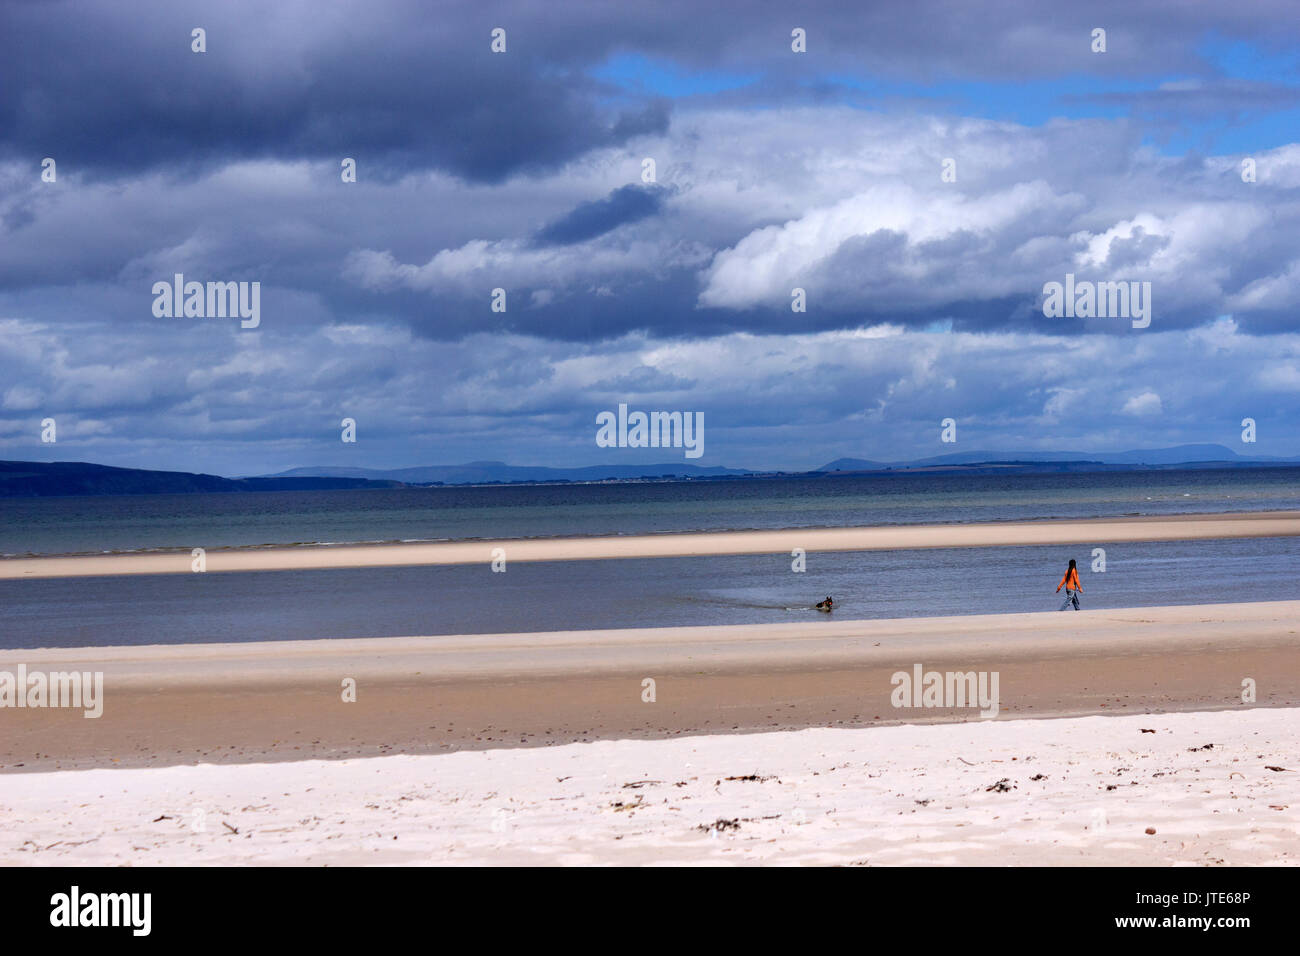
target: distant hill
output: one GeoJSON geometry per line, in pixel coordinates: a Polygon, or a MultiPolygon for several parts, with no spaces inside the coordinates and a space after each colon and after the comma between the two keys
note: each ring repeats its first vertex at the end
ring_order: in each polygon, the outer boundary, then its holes
{"type": "Polygon", "coordinates": [[[672,477],[716,477],[755,474],[751,471],[714,466],[706,467],[676,462],[643,465],[616,464],[570,468],[557,468],[538,466],[514,466],[498,461],[478,461],[462,465],[426,466],[386,470],[322,466],[297,468],[267,477],[286,478],[341,476],[412,483],[478,484],[503,482],[593,481],[672,477]]]}
{"type": "MultiPolygon", "coordinates": [[[[984,450],[967,451],[913,460],[889,462],[852,458],[840,458],[806,474],[929,470],[952,468],[971,473],[974,466],[1001,472],[1075,471],[1165,467],[1214,462],[1234,466],[1300,463],[1300,458],[1245,458],[1225,446],[1212,444],[1190,444],[1170,448],[1102,453],[1059,451],[1031,451],[1003,452],[984,450]]],[[[679,462],[643,465],[620,464],[566,468],[509,465],[498,461],[479,461],[461,465],[422,466],[387,470],[366,469],[347,466],[317,466],[297,468],[268,477],[289,478],[334,476],[398,481],[413,484],[473,484],[525,482],[622,480],[675,477],[688,478],[760,476],[773,473],[746,469],[696,466],[679,462]]]]}
{"type": "Polygon", "coordinates": [[[883,470],[894,466],[882,462],[851,458],[842,458],[831,462],[816,470],[820,472],[839,472],[870,471],[883,470]]]}
{"type": "Polygon", "coordinates": [[[1133,450],[1113,453],[1054,451],[996,451],[980,450],[961,452],[921,459],[888,463],[865,459],[841,458],[822,466],[818,472],[851,472],[951,467],[958,466],[1003,464],[1020,466],[1028,469],[1032,466],[1067,465],[1076,466],[1067,469],[1059,467],[1053,470],[1084,470],[1097,466],[1180,466],[1211,463],[1234,467],[1300,463],[1300,457],[1282,458],[1271,456],[1242,456],[1228,447],[1216,444],[1188,444],[1161,449],[1133,450]]]}
{"type": "Polygon", "coordinates": [[[0,497],[163,494],[168,493],[324,490],[391,487],[401,487],[400,481],[377,481],[348,477],[272,478],[229,479],[213,475],[123,468],[80,462],[62,462],[48,463],[0,461],[0,497]]]}
{"type": "Polygon", "coordinates": [[[618,481],[668,479],[737,479],[784,476],[831,477],[835,475],[945,473],[970,474],[1015,474],[1193,468],[1206,466],[1239,468],[1300,465],[1300,458],[1246,457],[1222,445],[1196,444],[1160,449],[1126,451],[1114,453],[970,451],[893,463],[843,457],[811,472],[777,473],[714,466],[705,467],[678,462],[644,465],[616,464],[570,468],[515,466],[495,461],[479,461],[461,465],[427,466],[387,470],[322,466],[298,468],[275,475],[233,478],[204,474],[124,468],[80,462],[49,463],[0,461],[0,497],[163,494],[168,493],[332,490],[399,488],[414,485],[618,481]]]}

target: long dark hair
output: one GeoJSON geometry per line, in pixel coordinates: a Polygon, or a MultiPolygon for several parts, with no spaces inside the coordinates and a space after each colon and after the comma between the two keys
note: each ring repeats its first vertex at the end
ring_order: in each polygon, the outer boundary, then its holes
{"type": "Polygon", "coordinates": [[[1068,567],[1067,572],[1071,570],[1076,570],[1076,563],[1075,559],[1070,559],[1068,567]]]}

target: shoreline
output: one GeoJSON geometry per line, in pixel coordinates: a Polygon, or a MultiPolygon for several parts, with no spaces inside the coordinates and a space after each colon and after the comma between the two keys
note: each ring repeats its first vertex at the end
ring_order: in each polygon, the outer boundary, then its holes
{"type": "MultiPolygon", "coordinates": [[[[1300,536],[1300,511],[1267,511],[1109,518],[1076,519],[714,532],[670,532],[630,535],[475,540],[374,544],[263,546],[207,550],[204,573],[437,565],[490,564],[499,552],[509,562],[531,562],[784,553],[800,548],[807,552],[862,551],[1145,542],[1300,536]]],[[[0,580],[194,573],[190,550],[159,552],[119,552],[114,554],[0,558],[0,580]]]]}
{"type": "Polygon", "coordinates": [[[1300,600],[1235,604],[780,624],[447,636],[0,651],[0,670],[104,672],[104,714],[93,720],[72,709],[0,709],[0,774],[209,763],[220,765],[546,747],[603,740],[665,738],[951,722],[996,723],[1018,718],[1300,707],[1300,600]],[[920,664],[927,670],[999,673],[999,712],[995,720],[981,720],[973,709],[893,708],[891,676],[920,664]],[[1257,682],[1257,703],[1242,704],[1242,681],[1257,682]],[[342,701],[343,680],[355,680],[356,702],[342,701]],[[655,701],[643,700],[646,679],[654,680],[655,701]]]}

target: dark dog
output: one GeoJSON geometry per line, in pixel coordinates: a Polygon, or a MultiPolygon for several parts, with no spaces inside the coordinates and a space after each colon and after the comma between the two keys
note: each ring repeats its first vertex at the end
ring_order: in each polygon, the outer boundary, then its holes
{"type": "Polygon", "coordinates": [[[818,603],[815,606],[817,610],[828,612],[832,610],[834,605],[833,599],[831,596],[827,596],[824,601],[818,603]]]}

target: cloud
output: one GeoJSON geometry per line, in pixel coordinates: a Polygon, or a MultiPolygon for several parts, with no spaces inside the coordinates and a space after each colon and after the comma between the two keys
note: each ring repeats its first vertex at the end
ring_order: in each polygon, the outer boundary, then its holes
{"type": "Polygon", "coordinates": [[[625,224],[637,222],[655,214],[661,207],[661,190],[655,187],[644,187],[637,185],[626,185],[615,190],[606,198],[582,204],[558,220],[548,225],[537,234],[536,241],[543,245],[567,245],[593,239],[625,224]]]}
{"type": "Polygon", "coordinates": [[[949,302],[967,297],[992,298],[1025,290],[1025,283],[1005,273],[994,277],[963,274],[959,263],[969,255],[976,259],[998,244],[995,238],[1030,216],[1054,218],[1078,207],[1078,201],[1056,196],[1045,183],[1033,181],[973,199],[959,195],[924,195],[906,186],[874,187],[824,209],[818,209],[786,224],[758,229],[716,256],[705,275],[699,302],[707,306],[742,308],[788,300],[793,286],[806,286],[841,308],[855,299],[878,300],[883,293],[891,307],[911,298],[911,305],[926,302],[938,284],[949,302]]]}
{"type": "Polygon", "coordinates": [[[147,288],[178,271],[204,279],[259,280],[280,322],[365,321],[367,316],[395,317],[425,335],[451,338],[486,330],[537,332],[575,341],[641,329],[667,335],[778,331],[789,326],[791,288],[805,288],[809,305],[800,326],[821,329],[852,327],[869,320],[924,327],[943,321],[965,330],[1011,328],[1072,333],[1101,323],[1047,321],[1041,314],[1042,286],[1072,271],[1082,279],[1152,281],[1156,327],[1193,327],[1228,311],[1246,329],[1283,329],[1300,300],[1300,205],[1288,199],[1300,185],[1300,149],[1260,152],[1260,183],[1242,184],[1234,163],[1221,159],[1174,163],[1143,149],[1123,123],[1062,121],[1040,128],[919,116],[886,116],[834,106],[764,113],[707,110],[682,115],[635,151],[601,148],[544,175],[487,186],[436,174],[379,182],[340,183],[335,162],[236,161],[191,179],[150,172],[116,185],[67,178],[51,185],[0,165],[0,178],[17,186],[0,200],[0,221],[13,209],[31,210],[30,222],[6,230],[0,266],[0,306],[52,322],[74,302],[114,323],[147,321],[147,288]],[[640,185],[641,157],[658,156],[659,186],[640,185]],[[511,305],[504,315],[486,309],[492,288],[507,288],[511,305]],[[940,180],[941,160],[957,157],[957,183],[940,180]]]}
{"type": "Polygon", "coordinates": [[[1149,390],[1129,398],[1123,405],[1122,412],[1127,415],[1140,416],[1146,416],[1159,415],[1163,410],[1161,397],[1156,393],[1149,390]]]}
{"type": "Polygon", "coordinates": [[[1300,28],[1284,0],[1204,6],[1107,0],[1081,12],[1025,0],[981,7],[962,0],[921,0],[909,7],[826,1],[799,6],[809,53],[790,51],[791,11],[776,4],[735,11],[681,0],[648,5],[449,1],[433,19],[415,0],[204,4],[147,0],[129,12],[104,0],[71,0],[54,6],[0,3],[0,433],[11,456],[51,454],[30,440],[42,414],[59,417],[62,453],[132,464],[249,472],[331,460],[344,413],[365,421],[359,457],[376,466],[485,456],[563,464],[591,459],[589,413],[622,400],[696,405],[710,414],[710,449],[731,464],[814,466],[839,454],[893,457],[930,453],[935,422],[950,416],[992,447],[1112,447],[1215,439],[1220,417],[1270,419],[1269,440],[1295,440],[1300,294],[1300,144],[1291,143],[1296,96],[1290,59],[1300,28]],[[179,272],[200,280],[262,282],[262,326],[255,332],[151,315],[151,284],[179,272]],[[1082,280],[1152,282],[1153,324],[1043,317],[1042,286],[1070,273],[1082,280]],[[1108,53],[1092,55],[1087,41],[1098,22],[1108,24],[1108,53]],[[194,25],[208,29],[208,53],[189,51],[194,25]],[[489,30],[507,28],[508,52],[492,54],[489,30]],[[41,181],[40,159],[57,157],[58,181],[41,181]],[[342,158],[357,159],[358,182],[340,180],[342,158]],[[807,312],[791,312],[791,288],[806,289],[807,312]],[[489,308],[495,288],[507,290],[506,312],[489,308]],[[1240,178],[1246,156],[1257,162],[1257,182],[1240,178]],[[654,159],[657,182],[641,182],[644,160],[654,159]]]}
{"type": "Polygon", "coordinates": [[[6,411],[31,411],[40,408],[45,396],[41,391],[22,385],[14,385],[7,389],[0,400],[0,408],[6,411]]]}
{"type": "Polygon", "coordinates": [[[128,12],[110,2],[71,2],[47,11],[15,2],[0,7],[0,56],[10,80],[0,87],[0,154],[38,159],[52,150],[63,169],[100,177],[130,177],[142,170],[166,168],[192,173],[237,160],[355,158],[372,178],[394,179],[413,169],[439,168],[474,182],[498,182],[522,172],[552,169],[592,149],[620,144],[664,128],[668,113],[660,100],[611,107],[600,96],[602,86],[571,66],[579,49],[555,25],[537,27],[544,17],[518,10],[512,19],[514,43],[504,54],[491,53],[489,21],[469,2],[441,7],[436,18],[415,2],[337,4],[326,15],[308,3],[288,2],[273,9],[239,0],[219,5],[144,1],[128,12]],[[207,52],[191,50],[191,30],[199,23],[207,30],[207,52]]]}
{"type": "Polygon", "coordinates": [[[429,340],[390,322],[245,332],[195,321],[122,335],[113,346],[143,357],[116,375],[77,357],[105,347],[93,325],[40,326],[11,320],[7,332],[45,343],[39,354],[0,353],[0,375],[42,397],[36,408],[0,408],[0,447],[5,458],[63,458],[228,473],[262,473],[305,464],[340,463],[339,420],[355,417],[364,441],[346,450],[353,465],[382,467],[491,458],[545,464],[596,464],[606,459],[594,444],[593,414],[618,404],[705,412],[710,436],[708,464],[808,469],[840,455],[890,460],[942,453],[939,422],[956,418],[965,448],[1106,450],[1206,441],[1235,442],[1244,415],[1260,421],[1259,454],[1297,454],[1292,423],[1300,412],[1300,333],[1258,335],[1234,331],[1231,355],[1216,348],[1209,327],[1124,337],[1097,333],[1069,337],[1013,332],[918,332],[885,323],[851,330],[665,339],[638,332],[588,344],[558,342],[532,335],[477,333],[457,342],[429,340]],[[39,421],[48,414],[60,423],[58,448],[39,444],[39,421]]]}
{"type": "Polygon", "coordinates": [[[1300,370],[1295,363],[1280,363],[1269,365],[1259,372],[1258,381],[1261,387],[1267,390],[1289,392],[1300,392],[1300,370]]]}
{"type": "Polygon", "coordinates": [[[1295,103],[1295,87],[1251,77],[1224,76],[1225,62],[1206,37],[1247,41],[1258,58],[1294,47],[1300,33],[1287,0],[1205,7],[1159,2],[1135,10],[1127,0],[1102,0],[1079,11],[1029,0],[974,6],[963,0],[919,0],[904,7],[831,0],[802,4],[796,18],[809,37],[808,54],[790,52],[791,12],[780,5],[758,4],[737,18],[733,9],[682,0],[592,8],[579,0],[484,5],[474,0],[447,0],[432,18],[419,0],[334,3],[327,12],[304,0],[287,0],[272,7],[250,0],[213,4],[190,0],[143,0],[126,9],[110,0],[73,0],[53,6],[11,2],[0,6],[0,57],[8,81],[0,85],[0,154],[35,162],[52,150],[66,167],[91,176],[130,177],[147,168],[195,172],[238,159],[310,160],[356,158],[370,176],[393,180],[414,170],[436,169],[482,184],[553,170],[594,149],[616,147],[665,130],[672,105],[644,82],[644,71],[616,69],[631,54],[681,79],[668,91],[683,97],[712,89],[703,74],[754,77],[753,82],[717,93],[787,106],[858,89],[868,101],[881,102],[879,84],[900,84],[915,99],[940,80],[927,102],[968,101],[952,83],[1002,84],[1023,99],[1047,78],[1088,77],[1081,98],[1094,109],[1125,110],[1147,122],[1217,117],[1230,121],[1253,109],[1285,110],[1295,103]],[[1091,31],[1098,22],[1110,25],[1106,54],[1091,53],[1091,31]],[[207,30],[207,52],[192,52],[190,31],[199,23],[207,30]],[[490,30],[507,29],[507,51],[492,53],[490,30]]]}

